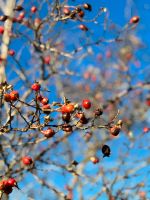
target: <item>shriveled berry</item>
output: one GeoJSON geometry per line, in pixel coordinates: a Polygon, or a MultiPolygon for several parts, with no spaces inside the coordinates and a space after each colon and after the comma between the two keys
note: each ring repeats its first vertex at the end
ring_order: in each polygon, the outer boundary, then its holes
{"type": "Polygon", "coordinates": [[[150,106],[150,97],[147,97],[146,101],[146,105],[149,106],[150,106]]]}
{"type": "Polygon", "coordinates": [[[4,21],[3,22],[7,20],[8,18],[9,17],[5,15],[1,15],[3,16],[0,16],[0,21],[4,21]]]}
{"type": "Polygon", "coordinates": [[[95,110],[95,117],[101,116],[103,113],[103,112],[102,108],[99,108],[95,110]]]}
{"type": "Polygon", "coordinates": [[[107,145],[103,145],[102,149],[103,157],[109,157],[111,152],[110,147],[107,145]]]}
{"type": "Polygon", "coordinates": [[[150,131],[150,128],[148,127],[144,127],[143,130],[144,133],[146,133],[150,131]]]}
{"type": "Polygon", "coordinates": [[[72,132],[72,126],[68,124],[63,124],[62,126],[62,130],[66,132],[72,132]]]}
{"type": "Polygon", "coordinates": [[[69,123],[71,117],[70,113],[63,113],[62,116],[62,120],[66,122],[67,123],[69,123]]]}

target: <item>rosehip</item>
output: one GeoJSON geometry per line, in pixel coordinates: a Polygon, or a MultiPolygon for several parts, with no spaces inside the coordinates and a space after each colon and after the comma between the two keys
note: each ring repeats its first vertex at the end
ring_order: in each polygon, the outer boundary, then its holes
{"type": "Polygon", "coordinates": [[[22,159],[23,164],[26,165],[31,165],[33,162],[32,158],[28,156],[24,156],[22,159]]]}
{"type": "Polygon", "coordinates": [[[4,27],[2,26],[0,26],[0,34],[3,34],[4,32],[4,27]]]}
{"type": "Polygon", "coordinates": [[[121,127],[117,125],[116,125],[111,128],[110,129],[110,133],[114,136],[116,136],[120,133],[121,127]]]}
{"type": "Polygon", "coordinates": [[[66,121],[64,122],[69,123],[71,117],[70,113],[63,113],[62,116],[63,121],[66,121]]]}
{"type": "Polygon", "coordinates": [[[72,113],[74,110],[74,105],[71,103],[70,103],[66,105],[62,105],[61,110],[62,113],[72,113]]]}
{"type": "Polygon", "coordinates": [[[99,163],[99,158],[95,156],[91,156],[93,157],[90,157],[90,160],[95,164],[99,163]]]}
{"type": "Polygon", "coordinates": [[[91,107],[91,101],[88,99],[84,99],[82,102],[82,106],[86,109],[90,109],[91,107]]]}
{"type": "Polygon", "coordinates": [[[68,124],[63,124],[62,126],[62,130],[66,132],[72,132],[72,126],[68,124]]]}
{"type": "Polygon", "coordinates": [[[63,12],[65,15],[69,15],[70,13],[70,12],[69,8],[65,7],[63,8],[63,12]]]}
{"type": "Polygon", "coordinates": [[[51,128],[46,129],[48,130],[44,130],[40,132],[47,138],[53,137],[55,135],[55,131],[51,128]]]}
{"type": "Polygon", "coordinates": [[[150,106],[150,98],[149,96],[146,100],[147,107],[148,106],[150,106]]]}
{"type": "Polygon", "coordinates": [[[45,114],[50,114],[51,111],[50,110],[51,108],[49,104],[45,104],[47,105],[44,105],[43,104],[42,109],[45,114]]]}
{"type": "Polygon", "coordinates": [[[17,181],[13,178],[9,178],[7,181],[7,182],[9,185],[9,186],[13,187],[17,187],[17,181]]]}
{"type": "Polygon", "coordinates": [[[10,94],[6,93],[5,95],[4,93],[4,99],[6,102],[10,102],[11,101],[11,97],[10,94]]]}
{"type": "Polygon", "coordinates": [[[32,84],[31,89],[35,91],[39,91],[41,86],[40,85],[37,81],[36,83],[32,84]]]}
{"type": "Polygon", "coordinates": [[[83,18],[84,16],[84,12],[81,10],[78,14],[79,17],[83,18]]]}
{"type": "Polygon", "coordinates": [[[88,31],[88,29],[85,25],[81,24],[80,23],[79,28],[84,31],[88,31]]]}
{"type": "Polygon", "coordinates": [[[130,23],[138,23],[140,19],[139,16],[134,16],[130,19],[130,23]]]}
{"type": "Polygon", "coordinates": [[[11,101],[17,101],[15,100],[19,99],[19,95],[18,91],[12,91],[11,93],[10,91],[10,95],[11,101]]]}
{"type": "Polygon", "coordinates": [[[15,51],[11,49],[11,50],[8,51],[8,53],[10,56],[14,56],[15,55],[15,51]]]}
{"type": "Polygon", "coordinates": [[[37,29],[41,23],[41,19],[39,18],[35,18],[34,23],[34,25],[37,29]]]}
{"type": "Polygon", "coordinates": [[[48,98],[44,97],[43,97],[41,101],[42,104],[44,105],[48,104],[49,100],[48,98]]]}
{"type": "Polygon", "coordinates": [[[34,13],[37,11],[37,7],[36,6],[32,6],[31,8],[31,12],[34,13]]]}
{"type": "Polygon", "coordinates": [[[44,63],[46,64],[50,64],[51,59],[52,58],[48,55],[44,57],[44,63]]]}
{"type": "Polygon", "coordinates": [[[40,103],[43,98],[43,96],[39,94],[38,94],[36,98],[38,102],[39,101],[40,101],[40,103]]]}
{"type": "Polygon", "coordinates": [[[25,12],[21,12],[18,17],[19,20],[22,20],[25,16],[25,12]]]}
{"type": "Polygon", "coordinates": [[[83,4],[84,9],[87,10],[91,11],[92,10],[92,6],[90,4],[84,3],[86,4],[83,4]]]}

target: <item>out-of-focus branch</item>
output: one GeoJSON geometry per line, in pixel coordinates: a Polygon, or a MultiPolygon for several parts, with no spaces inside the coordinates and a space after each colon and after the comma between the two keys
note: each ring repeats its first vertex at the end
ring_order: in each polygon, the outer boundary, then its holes
{"type": "Polygon", "coordinates": [[[12,28],[12,19],[14,15],[14,10],[16,3],[16,1],[14,0],[7,0],[6,5],[5,3],[4,14],[9,17],[8,18],[4,23],[4,33],[2,38],[1,51],[1,58],[2,60],[0,64],[0,82],[2,82],[6,81],[6,76],[5,71],[6,61],[8,52],[8,48],[10,41],[10,36],[12,28]]]}

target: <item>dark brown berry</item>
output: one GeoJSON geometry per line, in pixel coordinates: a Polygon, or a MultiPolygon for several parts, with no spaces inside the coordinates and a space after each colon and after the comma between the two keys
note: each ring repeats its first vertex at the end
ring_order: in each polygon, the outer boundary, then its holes
{"type": "Polygon", "coordinates": [[[103,145],[102,149],[103,157],[109,157],[111,152],[110,147],[107,145],[103,145]]]}
{"type": "Polygon", "coordinates": [[[71,117],[70,113],[63,113],[62,116],[62,120],[66,122],[67,123],[69,123],[71,117]]]}

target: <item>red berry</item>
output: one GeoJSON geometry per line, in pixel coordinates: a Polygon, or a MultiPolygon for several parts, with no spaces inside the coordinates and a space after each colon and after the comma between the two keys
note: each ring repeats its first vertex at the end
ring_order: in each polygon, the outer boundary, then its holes
{"type": "Polygon", "coordinates": [[[32,158],[28,156],[24,156],[22,159],[23,164],[26,165],[31,165],[33,162],[32,158]]]}
{"type": "Polygon", "coordinates": [[[70,13],[70,12],[69,8],[65,7],[63,8],[63,12],[65,15],[69,15],[70,13]]]}
{"type": "Polygon", "coordinates": [[[37,96],[37,101],[40,101],[41,102],[43,98],[43,96],[39,94],[37,96]]]}
{"type": "Polygon", "coordinates": [[[43,97],[41,101],[42,104],[44,105],[48,104],[49,100],[48,98],[44,97],[43,97]]]}
{"type": "Polygon", "coordinates": [[[50,64],[51,59],[52,58],[48,55],[44,57],[44,63],[46,64],[50,64]]]}
{"type": "Polygon", "coordinates": [[[10,56],[14,56],[15,55],[15,51],[11,49],[11,50],[8,51],[8,53],[10,56]]]}
{"type": "Polygon", "coordinates": [[[2,180],[0,183],[0,191],[1,189],[4,193],[9,194],[12,192],[12,186],[10,186],[10,183],[9,185],[8,180],[2,180]]]}
{"type": "Polygon", "coordinates": [[[32,90],[37,91],[39,91],[41,86],[40,85],[40,84],[36,82],[37,83],[32,84],[32,87],[31,85],[32,90]]]}
{"type": "Polygon", "coordinates": [[[42,106],[42,110],[46,110],[51,108],[49,104],[44,105],[42,106]]]}
{"type": "Polygon", "coordinates": [[[70,104],[64,105],[61,107],[61,112],[64,113],[72,113],[74,110],[74,105],[72,103],[68,103],[70,104]]]}
{"type": "Polygon", "coordinates": [[[84,31],[88,31],[88,29],[85,25],[81,24],[80,23],[79,28],[84,31]]]}
{"type": "Polygon", "coordinates": [[[2,26],[0,26],[0,34],[3,34],[4,32],[4,27],[2,26]]]}
{"type": "Polygon", "coordinates": [[[36,6],[32,6],[31,8],[31,12],[34,13],[37,11],[37,7],[36,6]]]}
{"type": "Polygon", "coordinates": [[[39,18],[35,18],[34,22],[34,26],[37,28],[38,28],[41,22],[41,19],[39,18]]]}
{"type": "Polygon", "coordinates": [[[91,156],[93,157],[90,157],[90,160],[95,164],[99,163],[99,158],[95,156],[91,156]]]}
{"type": "Polygon", "coordinates": [[[11,101],[15,101],[19,98],[19,94],[18,91],[12,91],[10,94],[11,101]]]}
{"type": "Polygon", "coordinates": [[[146,127],[144,127],[143,130],[144,133],[146,133],[150,131],[150,128],[146,127]]]}
{"type": "Polygon", "coordinates": [[[84,99],[82,102],[82,106],[86,109],[90,109],[91,107],[91,101],[88,99],[84,99]]]}
{"type": "Polygon", "coordinates": [[[7,181],[7,183],[10,185],[8,186],[15,187],[17,186],[17,181],[13,178],[9,178],[7,181]]]}
{"type": "Polygon", "coordinates": [[[44,130],[40,132],[47,138],[53,137],[55,135],[55,131],[51,128],[46,129],[48,130],[44,130]]]}
{"type": "Polygon", "coordinates": [[[1,180],[0,183],[0,190],[4,190],[6,186],[6,180],[1,180]]]}
{"type": "Polygon", "coordinates": [[[6,102],[10,102],[11,101],[11,97],[10,94],[6,93],[5,95],[4,93],[4,99],[6,102]]]}
{"type": "Polygon", "coordinates": [[[112,54],[113,53],[109,50],[107,50],[106,53],[106,58],[111,58],[112,54]]]}
{"type": "Polygon", "coordinates": [[[150,106],[150,98],[149,96],[146,100],[146,105],[149,106],[150,106]]]}
{"type": "Polygon", "coordinates": [[[72,126],[68,124],[63,124],[62,126],[62,130],[66,132],[71,133],[72,131],[72,126]]]}
{"type": "Polygon", "coordinates": [[[110,129],[110,133],[114,136],[115,136],[119,135],[121,128],[120,126],[116,125],[111,128],[110,129]]]}
{"type": "Polygon", "coordinates": [[[82,18],[84,17],[84,11],[80,10],[82,11],[78,12],[78,16],[82,18]]]}
{"type": "Polygon", "coordinates": [[[19,15],[17,19],[20,20],[22,20],[25,16],[25,12],[21,12],[20,14],[19,12],[19,15]]]}
{"type": "Polygon", "coordinates": [[[134,24],[139,22],[140,19],[139,16],[134,16],[130,19],[130,23],[134,23],[134,24]]]}
{"type": "Polygon", "coordinates": [[[91,11],[92,10],[92,6],[89,4],[85,3],[83,6],[85,10],[91,11]]]}
{"type": "Polygon", "coordinates": [[[51,108],[49,104],[45,104],[47,105],[43,105],[42,108],[43,112],[46,114],[50,114],[51,110],[50,111],[51,108]]]}

